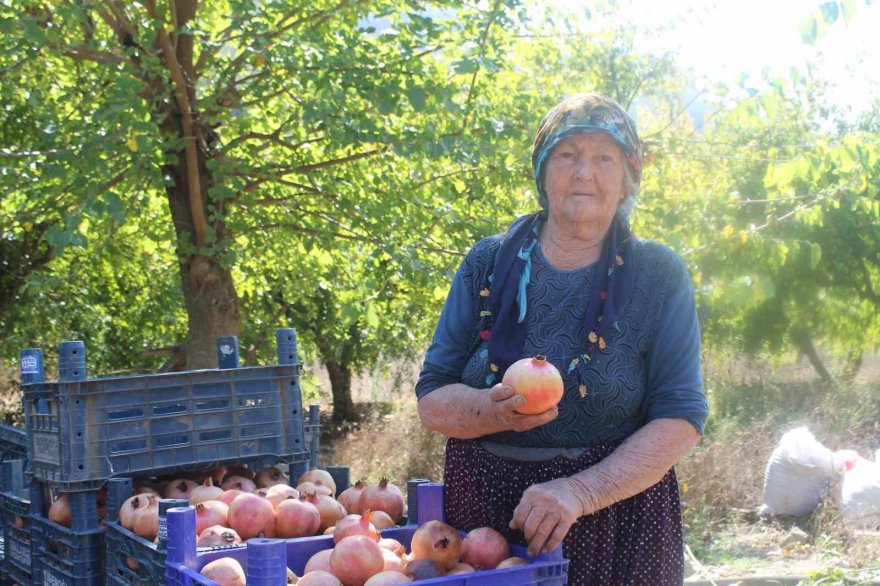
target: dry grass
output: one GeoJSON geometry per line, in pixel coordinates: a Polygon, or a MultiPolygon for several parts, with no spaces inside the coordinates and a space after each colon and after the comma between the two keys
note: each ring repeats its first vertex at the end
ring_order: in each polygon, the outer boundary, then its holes
{"type": "Polygon", "coordinates": [[[350,465],[352,480],[359,479],[375,481],[384,476],[402,487],[412,478],[427,478],[433,481],[442,481],[445,438],[424,428],[417,416],[415,398],[404,398],[390,412],[373,414],[356,429],[335,443],[332,455],[333,463],[350,465]]]}

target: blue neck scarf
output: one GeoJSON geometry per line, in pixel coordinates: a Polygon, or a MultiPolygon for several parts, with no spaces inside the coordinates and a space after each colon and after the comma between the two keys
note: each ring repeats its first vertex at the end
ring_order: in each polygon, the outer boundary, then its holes
{"type": "MultiPolygon", "coordinates": [[[[488,309],[491,326],[483,330],[481,336],[488,341],[488,360],[496,381],[501,379],[505,370],[515,361],[523,358],[526,332],[525,317],[528,308],[526,290],[531,274],[531,258],[538,240],[545,213],[539,212],[516,219],[508,229],[497,253],[488,291],[488,309]]],[[[590,361],[597,353],[606,349],[617,327],[617,320],[631,292],[634,278],[631,264],[632,236],[628,224],[615,218],[605,238],[589,298],[586,321],[587,332],[580,355],[569,365],[568,372],[590,361]]]]}

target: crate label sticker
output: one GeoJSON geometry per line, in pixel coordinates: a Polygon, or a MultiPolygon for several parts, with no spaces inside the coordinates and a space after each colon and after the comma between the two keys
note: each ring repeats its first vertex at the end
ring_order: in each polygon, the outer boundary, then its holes
{"type": "Polygon", "coordinates": [[[167,541],[167,517],[159,516],[157,536],[160,543],[167,541]]]}
{"type": "Polygon", "coordinates": [[[234,349],[231,345],[227,344],[224,344],[219,347],[220,351],[224,356],[228,356],[234,354],[234,349]]]}
{"type": "Polygon", "coordinates": [[[21,358],[21,375],[30,375],[39,374],[39,365],[38,361],[36,357],[28,355],[21,358]]]}
{"type": "Polygon", "coordinates": [[[56,435],[37,432],[33,432],[34,460],[52,464],[60,465],[60,448],[59,437],[56,435]]]}
{"type": "Polygon", "coordinates": [[[31,569],[31,553],[30,546],[14,541],[10,541],[10,558],[18,564],[28,569],[31,569]]]}

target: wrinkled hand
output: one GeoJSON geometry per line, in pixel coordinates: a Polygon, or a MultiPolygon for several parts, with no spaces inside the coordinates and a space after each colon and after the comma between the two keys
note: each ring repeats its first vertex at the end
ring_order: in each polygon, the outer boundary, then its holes
{"type": "Polygon", "coordinates": [[[518,413],[514,410],[525,404],[525,400],[521,395],[516,395],[511,387],[498,383],[490,389],[490,397],[495,408],[494,413],[495,417],[501,422],[505,429],[521,432],[543,425],[555,419],[558,415],[558,410],[555,406],[540,414],[529,415],[518,413]]]}
{"type": "Polygon", "coordinates": [[[533,485],[526,490],[514,512],[513,518],[509,525],[511,529],[521,529],[528,544],[528,556],[534,556],[540,553],[549,553],[559,546],[572,526],[582,514],[582,504],[576,493],[577,487],[569,478],[561,478],[547,482],[533,485]]]}

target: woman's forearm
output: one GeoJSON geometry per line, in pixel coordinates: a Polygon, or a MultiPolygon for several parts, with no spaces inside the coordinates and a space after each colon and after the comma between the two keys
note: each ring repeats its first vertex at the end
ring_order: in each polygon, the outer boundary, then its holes
{"type": "Polygon", "coordinates": [[[493,402],[487,389],[478,389],[462,384],[451,384],[440,388],[421,398],[418,403],[418,410],[421,421],[429,429],[449,437],[460,439],[472,439],[503,430],[500,424],[493,416],[493,402]]]}
{"type": "Polygon", "coordinates": [[[512,389],[499,384],[489,389],[478,389],[462,384],[451,384],[440,388],[422,397],[418,403],[418,410],[421,421],[429,429],[455,439],[471,439],[504,431],[525,431],[544,424],[558,417],[558,411],[555,406],[540,414],[528,415],[517,413],[516,409],[525,403],[524,398],[514,394],[512,389]]]}
{"type": "Polygon", "coordinates": [[[606,458],[597,464],[570,477],[582,506],[584,515],[592,513],[642,492],[655,484],[683,457],[695,447],[700,438],[699,432],[685,419],[658,419],[650,422],[628,438],[606,458]]]}

